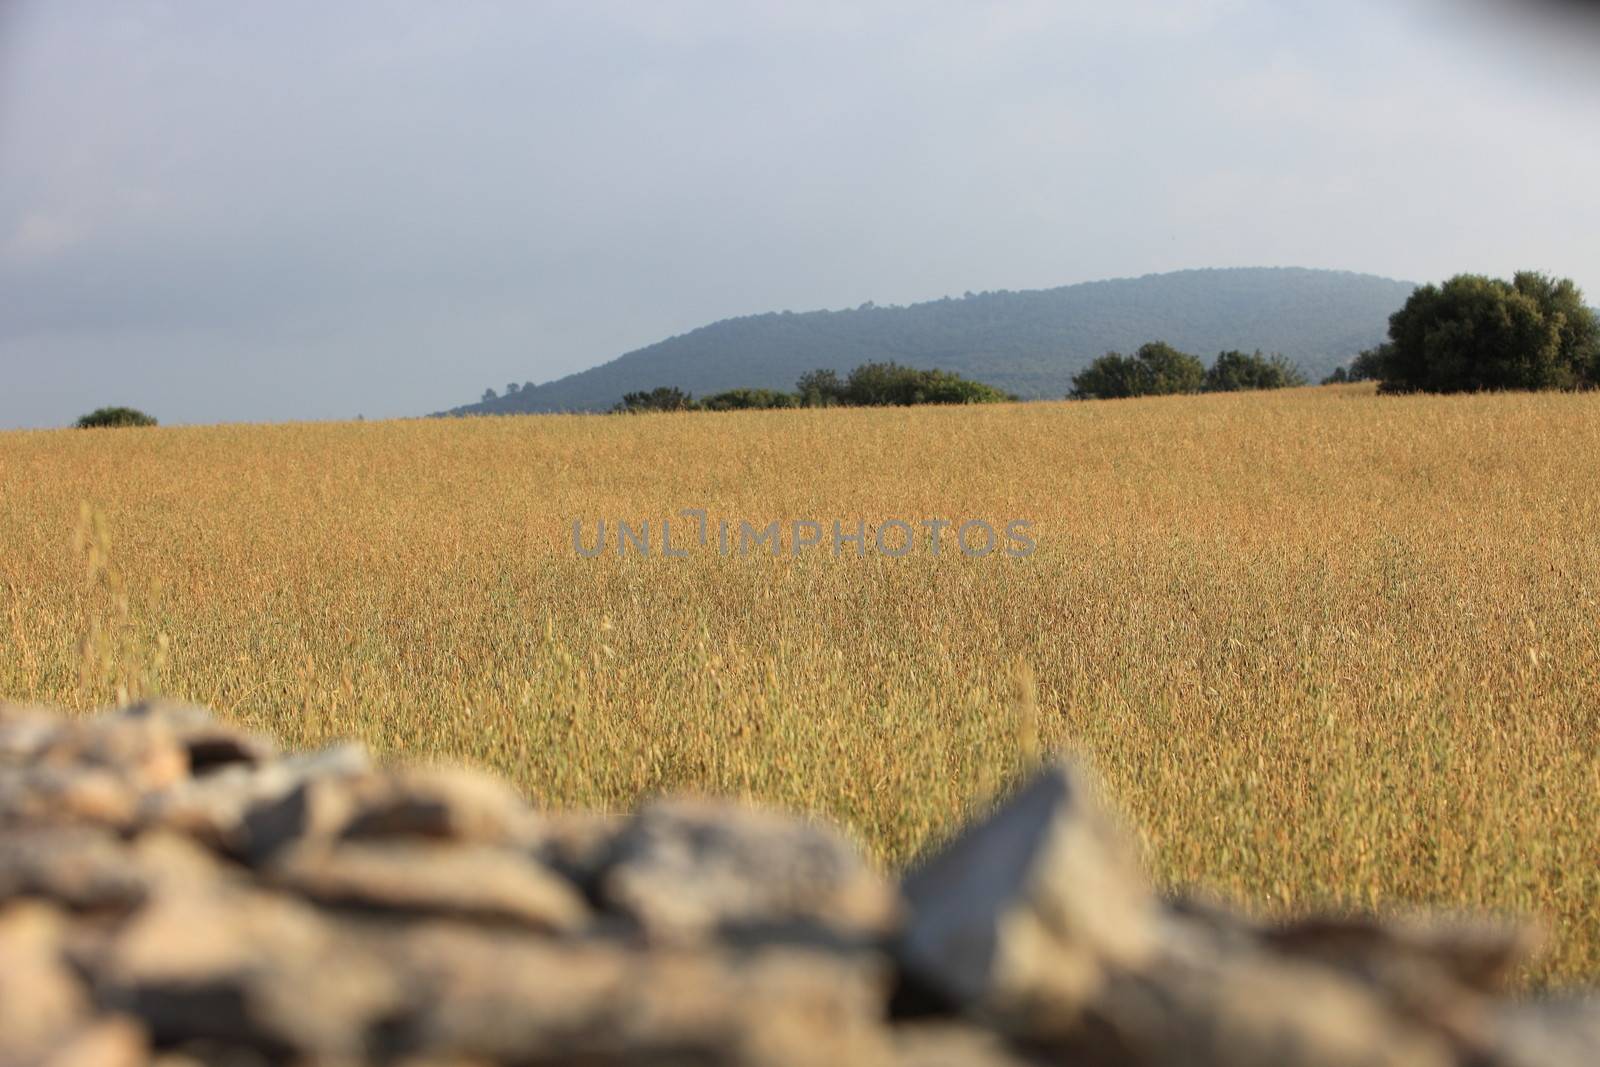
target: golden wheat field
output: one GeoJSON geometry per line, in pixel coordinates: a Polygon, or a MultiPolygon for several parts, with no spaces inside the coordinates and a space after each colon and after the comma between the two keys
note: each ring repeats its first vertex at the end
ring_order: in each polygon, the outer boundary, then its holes
{"type": "Polygon", "coordinates": [[[1083,752],[1143,837],[1152,870],[1165,886],[1201,886],[1269,913],[1315,905],[1388,908],[1420,903],[1542,915],[1553,948],[1528,981],[1537,985],[1600,979],[1600,395],[1380,398],[1361,386],[1124,402],[610,417],[570,416],[0,434],[0,695],[85,709],[154,690],[204,703],[296,747],[354,735],[388,756],[469,761],[502,772],[547,806],[628,807],[644,794],[684,787],[760,798],[838,818],[886,865],[911,859],[1047,748],[1083,752]],[[679,559],[576,555],[571,524],[671,518],[704,507],[712,521],[1030,520],[1032,556],[904,555],[720,555],[712,541],[679,559]]]}

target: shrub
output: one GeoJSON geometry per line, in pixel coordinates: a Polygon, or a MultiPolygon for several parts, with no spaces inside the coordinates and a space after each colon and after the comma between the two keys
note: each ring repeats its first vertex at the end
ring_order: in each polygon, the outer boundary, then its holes
{"type": "Polygon", "coordinates": [[[845,386],[834,369],[821,368],[802,375],[797,383],[796,389],[801,405],[805,407],[827,407],[845,403],[845,386]]]}
{"type": "Polygon", "coordinates": [[[1340,366],[1321,381],[1323,385],[1376,380],[1380,377],[1384,359],[1388,358],[1392,346],[1386,344],[1373,348],[1364,350],[1354,357],[1348,366],[1340,366]]]}
{"type": "Polygon", "coordinates": [[[692,395],[676,387],[661,386],[651,390],[626,393],[619,403],[612,408],[613,412],[622,413],[633,413],[692,410],[695,406],[692,395]]]}
{"type": "Polygon", "coordinates": [[[1113,351],[1099,358],[1073,378],[1073,387],[1070,397],[1076,399],[1104,399],[1200,392],[1204,384],[1206,373],[1203,363],[1195,356],[1178,351],[1164,342],[1145,343],[1132,358],[1113,351]]]}
{"type": "Polygon", "coordinates": [[[1280,353],[1268,358],[1258,350],[1252,354],[1236,351],[1221,352],[1210,369],[1205,372],[1203,390],[1209,392],[1219,392],[1273,389],[1306,385],[1305,375],[1280,353]]]}
{"type": "Polygon", "coordinates": [[[851,371],[843,387],[843,403],[859,406],[995,403],[1014,399],[1008,394],[985,384],[967,379],[951,371],[915,369],[892,362],[869,362],[851,371]]]}
{"type": "Polygon", "coordinates": [[[120,406],[100,408],[79,418],[76,423],[76,428],[137,427],[154,426],[158,424],[155,418],[136,409],[120,406]]]}
{"type": "Polygon", "coordinates": [[[713,411],[774,409],[798,407],[801,401],[793,394],[777,390],[753,388],[739,388],[711,395],[702,399],[698,405],[701,409],[713,411]]]}

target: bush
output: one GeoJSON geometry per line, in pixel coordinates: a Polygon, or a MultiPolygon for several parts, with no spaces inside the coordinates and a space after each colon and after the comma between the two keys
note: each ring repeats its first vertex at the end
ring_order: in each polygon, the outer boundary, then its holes
{"type": "Polygon", "coordinates": [[[1113,351],[1097,359],[1073,378],[1073,388],[1069,396],[1075,399],[1106,399],[1156,395],[1199,393],[1205,383],[1206,369],[1199,358],[1177,350],[1163,342],[1150,342],[1141,347],[1132,358],[1113,351]]]}
{"type": "Polygon", "coordinates": [[[631,392],[612,408],[612,412],[631,413],[650,411],[702,410],[715,411],[808,407],[994,403],[1016,400],[1015,396],[948,371],[915,369],[890,362],[858,365],[843,382],[834,370],[822,369],[801,376],[795,393],[761,388],[738,388],[711,395],[698,402],[678,388],[662,386],[648,392],[631,392]]]}
{"type": "Polygon", "coordinates": [[[1305,377],[1296,366],[1280,354],[1268,358],[1258,350],[1251,354],[1231,350],[1220,353],[1204,377],[1203,390],[1207,392],[1220,392],[1271,389],[1301,386],[1306,384],[1305,377]]]}
{"type": "Polygon", "coordinates": [[[1348,366],[1340,366],[1322,380],[1322,385],[1360,382],[1376,380],[1380,377],[1383,362],[1388,356],[1392,346],[1385,344],[1375,348],[1364,350],[1355,357],[1348,366]]]}
{"type": "Polygon", "coordinates": [[[846,403],[845,387],[837,372],[831,369],[822,368],[803,374],[797,382],[796,390],[802,407],[826,407],[846,403]]]}
{"type": "Polygon", "coordinates": [[[698,405],[701,409],[713,411],[777,409],[798,407],[800,403],[799,398],[792,394],[778,390],[750,388],[740,388],[719,393],[703,398],[698,405]]]}
{"type": "Polygon", "coordinates": [[[691,395],[676,387],[662,386],[646,391],[629,392],[612,410],[617,413],[635,413],[691,410],[696,406],[691,395]]]}
{"type": "Polygon", "coordinates": [[[969,380],[949,371],[916,369],[893,362],[870,362],[852,369],[843,386],[843,403],[858,406],[903,406],[929,404],[962,404],[1003,402],[1014,398],[986,384],[969,380]]]}
{"type": "Polygon", "coordinates": [[[155,426],[158,424],[155,418],[133,408],[118,406],[114,407],[103,407],[79,418],[76,423],[76,428],[137,427],[155,426]]]}
{"type": "Polygon", "coordinates": [[[1390,319],[1389,344],[1380,349],[1378,374],[1383,392],[1462,392],[1488,390],[1568,389],[1600,385],[1600,323],[1573,281],[1522,271],[1509,282],[1480,275],[1457,275],[1440,286],[1421,286],[1390,319]]]}

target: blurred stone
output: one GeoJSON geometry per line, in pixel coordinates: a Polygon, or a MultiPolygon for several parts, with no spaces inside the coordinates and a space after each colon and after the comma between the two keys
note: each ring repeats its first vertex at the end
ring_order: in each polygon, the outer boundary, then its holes
{"type": "Polygon", "coordinates": [[[95,997],[103,1007],[140,1018],[162,1045],[201,1040],[257,1050],[273,1060],[301,1055],[356,1056],[365,1046],[369,1030],[393,1010],[399,995],[397,980],[362,947],[307,906],[288,898],[246,889],[188,892],[176,888],[155,898],[113,937],[97,967],[95,997]]]}
{"type": "Polygon", "coordinates": [[[538,861],[566,877],[586,893],[594,891],[620,836],[630,822],[626,817],[599,813],[562,811],[540,813],[532,832],[528,848],[538,861]]]}
{"type": "Polygon", "coordinates": [[[375,770],[359,746],[290,757],[188,705],[156,700],[91,718],[60,718],[36,709],[0,704],[0,1067],[198,1067],[623,1063],[1026,1067],[1046,1063],[1156,1067],[1564,1067],[1600,1063],[1600,1007],[1588,1000],[1507,1002],[1502,993],[1533,945],[1527,929],[1451,920],[1329,917],[1266,925],[1204,899],[1154,900],[1125,841],[1066,764],[1046,771],[903,880],[903,899],[833,830],[805,819],[691,798],[653,803],[635,817],[533,812],[510,787],[464,770],[375,770]]]}
{"type": "Polygon", "coordinates": [[[80,826],[0,831],[0,902],[20,897],[42,898],[73,909],[129,911],[144,901],[149,889],[131,850],[117,838],[101,830],[80,826]]]}
{"type": "Polygon", "coordinates": [[[148,1062],[148,1039],[144,1029],[131,1019],[113,1016],[93,1021],[64,1036],[36,1061],[38,1067],[144,1067],[148,1062]]]}
{"type": "Polygon", "coordinates": [[[691,939],[712,934],[805,938],[809,936],[878,940],[891,935],[900,910],[892,887],[871,870],[850,843],[831,827],[778,813],[699,799],[676,799],[651,803],[617,835],[599,881],[599,893],[606,906],[638,923],[648,934],[667,939],[691,939]]]}
{"type": "Polygon", "coordinates": [[[117,771],[106,767],[75,767],[44,764],[17,771],[0,772],[0,824],[44,826],[86,823],[116,829],[127,829],[135,823],[139,802],[138,786],[117,771]]]}
{"type": "Polygon", "coordinates": [[[1082,1010],[1098,995],[1110,970],[1138,968],[1155,951],[1155,900],[1142,878],[1130,847],[1088,796],[1085,785],[1072,767],[1062,763],[1043,772],[983,821],[971,827],[905,878],[902,888],[910,913],[899,947],[900,962],[912,979],[947,998],[952,1005],[997,1021],[1013,1032],[1034,1036],[1071,1028],[1082,1010]]]}
{"type": "Polygon", "coordinates": [[[1497,1009],[1494,1020],[1495,1038],[1480,1062],[1488,1067],[1591,1067],[1600,1063],[1600,999],[1569,997],[1537,999],[1504,1005],[1497,1009]]]}
{"type": "Polygon", "coordinates": [[[133,704],[114,713],[119,719],[158,723],[173,735],[188,754],[190,774],[203,777],[222,767],[237,764],[259,764],[275,756],[276,747],[269,741],[220,722],[205,708],[164,699],[152,699],[133,704]]]}
{"type": "Polygon", "coordinates": [[[519,794],[497,779],[463,769],[441,767],[397,772],[385,779],[381,785],[362,796],[342,835],[349,838],[412,837],[474,843],[501,844],[528,840],[533,830],[534,815],[519,794]]]}
{"type": "Polygon", "coordinates": [[[1318,961],[1378,980],[1404,982],[1428,972],[1480,993],[1502,992],[1517,967],[1531,958],[1541,939],[1536,929],[1520,924],[1420,918],[1312,917],[1265,929],[1263,937],[1268,946],[1278,952],[1318,961]]]}
{"type": "Polygon", "coordinates": [[[1048,1038],[1053,1048],[1066,1062],[1149,1067],[1171,1064],[1205,1067],[1449,1067],[1459,1062],[1450,1036],[1420,1025],[1394,1010],[1379,989],[1335,970],[1218,940],[1208,932],[1182,923],[1160,923],[1155,953],[1134,969],[1110,968],[1101,988],[1073,1026],[1048,1038]]]}
{"type": "Polygon", "coordinates": [[[45,709],[27,705],[0,703],[0,774],[7,765],[25,765],[48,746],[61,727],[61,718],[45,709]]]}
{"type": "Polygon", "coordinates": [[[404,842],[370,843],[343,842],[335,847],[304,846],[286,853],[267,872],[272,883],[327,905],[453,916],[469,919],[513,923],[539,930],[558,931],[573,930],[584,924],[588,910],[581,897],[563,878],[516,852],[485,847],[404,842]]]}
{"type": "Polygon", "coordinates": [[[845,1067],[890,1062],[890,1047],[881,1021],[885,981],[881,972],[831,953],[796,949],[740,953],[625,948],[611,943],[558,943],[431,926],[413,930],[402,942],[396,968],[413,977],[410,1007],[387,1036],[396,1051],[432,1055],[447,1053],[506,1063],[676,1063],[845,1067]]]}
{"type": "Polygon", "coordinates": [[[169,787],[188,775],[189,763],[187,751],[168,722],[157,716],[130,712],[113,712],[94,717],[67,720],[44,748],[33,755],[36,765],[81,768],[102,768],[114,771],[139,791],[152,791],[169,787]]]}
{"type": "Polygon", "coordinates": [[[31,902],[0,906],[0,1063],[42,1057],[89,1017],[90,1004],[83,987],[64,961],[62,941],[65,935],[66,919],[57,909],[43,903],[31,902]]]}
{"type": "Polygon", "coordinates": [[[149,803],[145,816],[151,823],[183,829],[236,856],[257,864],[267,862],[275,852],[306,838],[330,838],[341,830],[355,809],[355,789],[376,778],[364,747],[347,743],[308,754],[285,757],[255,766],[232,765],[149,803]]]}
{"type": "Polygon", "coordinates": [[[933,1022],[900,1025],[894,1031],[894,1064],[898,1067],[1042,1067],[1059,1062],[1058,1058],[1042,1050],[1028,1051],[1009,1044],[999,1035],[969,1023],[933,1022]]]}

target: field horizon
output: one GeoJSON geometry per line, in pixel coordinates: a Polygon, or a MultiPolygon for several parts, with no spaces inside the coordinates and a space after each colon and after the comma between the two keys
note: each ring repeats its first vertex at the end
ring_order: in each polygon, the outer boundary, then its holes
{"type": "Polygon", "coordinates": [[[1048,749],[1082,754],[1140,832],[1152,874],[1164,888],[1208,891],[1267,915],[1317,908],[1393,910],[1424,906],[1536,916],[1551,926],[1550,951],[1524,983],[1561,986],[1600,979],[1600,929],[1591,829],[1600,815],[1600,505],[1592,481],[1600,447],[1600,394],[1379,397],[1361,385],[1139,400],[960,407],[454,419],[0,432],[1,537],[0,699],[88,710],[154,691],[202,704],[296,748],[353,736],[385,756],[467,762],[505,775],[540,805],[620,810],[666,788],[736,795],[836,818],[884,865],[903,865],[933,846],[1048,749]],[[715,536],[678,558],[576,554],[572,523],[679,521],[686,508],[736,523],[985,521],[1027,520],[1036,549],[1026,556],[907,553],[718,553],[715,536]]]}

